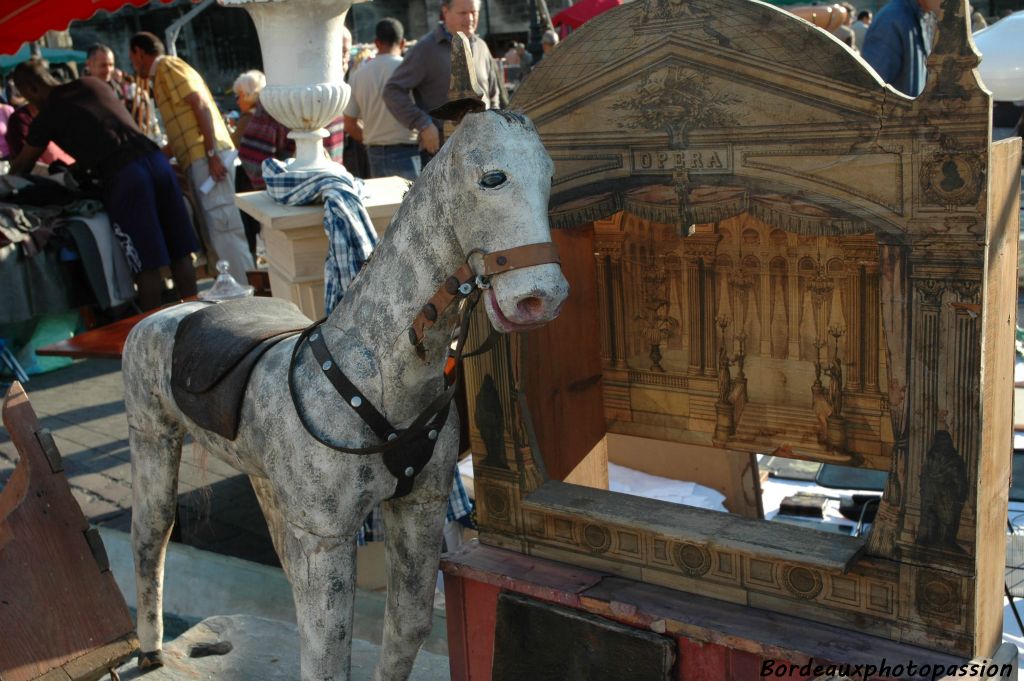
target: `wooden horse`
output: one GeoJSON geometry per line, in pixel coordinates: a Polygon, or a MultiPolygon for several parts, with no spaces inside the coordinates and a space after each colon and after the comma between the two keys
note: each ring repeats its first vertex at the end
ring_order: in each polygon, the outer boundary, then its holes
{"type": "MultiPolygon", "coordinates": [[[[445,510],[457,454],[458,418],[455,408],[429,413],[438,403],[455,327],[467,325],[448,302],[481,298],[492,327],[501,332],[525,331],[556,317],[569,291],[550,241],[547,211],[553,165],[527,118],[500,110],[468,114],[411,189],[374,254],[325,323],[281,341],[261,355],[248,378],[233,439],[197,426],[179,407],[172,392],[172,356],[179,325],[202,304],[189,302],[148,317],[133,330],[126,343],[123,369],[132,456],[134,503],[132,529],[136,567],[140,665],[160,664],[163,563],[176,503],[177,474],[184,435],[189,432],[197,445],[252,477],[281,516],[282,528],[274,540],[293,589],[301,641],[302,681],[341,681],[349,678],[357,529],[373,507],[383,501],[388,592],[381,658],[374,676],[378,681],[406,679],[431,625],[433,595],[445,510]],[[339,367],[353,392],[333,388],[339,367]],[[392,446],[387,452],[347,453],[341,450],[392,446]],[[365,413],[367,402],[377,408],[379,419],[365,413]]],[[[199,355],[201,346],[185,350],[199,355]]]]}

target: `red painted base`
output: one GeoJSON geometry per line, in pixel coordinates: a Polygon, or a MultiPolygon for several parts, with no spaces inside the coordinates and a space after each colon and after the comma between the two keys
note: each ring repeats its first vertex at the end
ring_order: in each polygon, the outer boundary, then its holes
{"type": "MultiPolygon", "coordinates": [[[[673,681],[755,681],[763,678],[784,679],[812,679],[848,666],[847,675],[863,679],[866,665],[880,666],[884,661],[891,669],[901,663],[959,665],[965,660],[823,624],[637,582],[588,569],[473,543],[442,560],[445,582],[450,668],[452,681],[490,681],[498,596],[503,589],[542,601],[595,614],[642,630],[653,631],[673,638],[678,645],[673,681]],[[850,674],[861,664],[860,675],[850,674]]],[[[867,678],[880,679],[911,678],[874,673],[867,678]]],[[[572,645],[570,641],[556,641],[552,645],[572,645]]]]}

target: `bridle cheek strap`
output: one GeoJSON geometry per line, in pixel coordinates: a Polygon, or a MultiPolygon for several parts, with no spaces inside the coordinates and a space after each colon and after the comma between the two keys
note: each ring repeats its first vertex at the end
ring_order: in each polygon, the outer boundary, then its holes
{"type": "MultiPolygon", "coordinates": [[[[417,347],[421,344],[426,332],[460,294],[460,287],[473,282],[477,276],[468,261],[446,279],[444,283],[418,313],[409,330],[410,343],[417,347]]],[[[558,247],[554,242],[536,243],[484,254],[484,270],[481,274],[485,279],[516,269],[551,263],[560,264],[558,247]]],[[[468,295],[468,291],[464,291],[461,295],[468,295]]]]}

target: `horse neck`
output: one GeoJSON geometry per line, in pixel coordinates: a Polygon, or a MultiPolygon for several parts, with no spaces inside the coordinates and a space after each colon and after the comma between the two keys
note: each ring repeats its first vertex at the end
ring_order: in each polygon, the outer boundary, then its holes
{"type": "Polygon", "coordinates": [[[437,199],[448,194],[440,188],[440,173],[421,176],[410,191],[369,261],[353,282],[326,323],[344,332],[346,338],[355,340],[374,354],[386,383],[389,376],[415,391],[416,384],[438,379],[445,356],[444,349],[455,318],[450,309],[427,334],[424,345],[427,352],[425,361],[418,356],[408,340],[408,330],[421,308],[465,259],[446,210],[437,199]]]}

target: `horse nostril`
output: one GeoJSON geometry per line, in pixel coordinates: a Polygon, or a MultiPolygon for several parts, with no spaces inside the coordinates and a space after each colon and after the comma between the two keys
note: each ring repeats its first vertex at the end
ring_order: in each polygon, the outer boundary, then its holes
{"type": "Polygon", "coordinates": [[[540,317],[544,309],[544,303],[539,297],[533,296],[521,299],[517,304],[517,311],[521,319],[526,320],[532,320],[540,317]]]}

